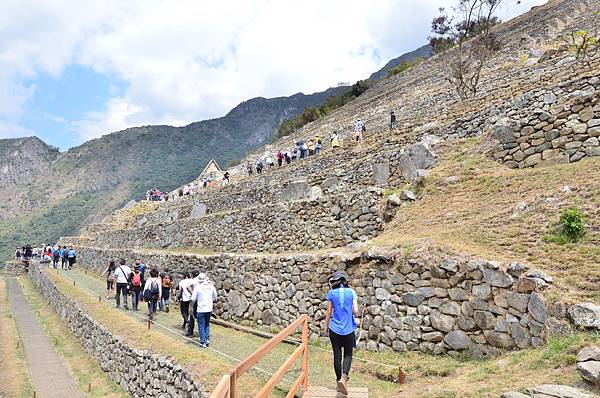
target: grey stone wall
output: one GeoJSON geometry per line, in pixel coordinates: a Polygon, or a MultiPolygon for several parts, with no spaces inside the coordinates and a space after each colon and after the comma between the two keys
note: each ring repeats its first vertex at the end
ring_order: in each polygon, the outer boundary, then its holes
{"type": "Polygon", "coordinates": [[[322,255],[240,255],[146,254],[134,251],[105,250],[79,247],[80,264],[99,272],[109,260],[125,257],[129,262],[140,256],[149,267],[168,268],[176,274],[195,269],[208,273],[215,282],[219,296],[215,312],[224,319],[235,321],[248,320],[260,326],[281,328],[302,314],[310,315],[310,328],[313,339],[320,332],[325,313],[325,300],[328,278],[334,270],[342,269],[348,272],[359,297],[360,305],[367,304],[362,344],[371,350],[418,351],[437,354],[467,351],[475,355],[493,354],[499,349],[521,348],[540,345],[545,335],[546,322],[549,317],[544,301],[538,291],[553,281],[541,272],[530,272],[521,264],[502,266],[492,262],[471,258],[439,256],[424,253],[408,256],[400,250],[373,248],[363,252],[347,254],[337,253],[322,255]]]}
{"type": "Polygon", "coordinates": [[[6,276],[17,276],[27,274],[28,266],[29,265],[20,261],[8,261],[10,262],[6,262],[4,268],[4,272],[6,276]]]}
{"type": "Polygon", "coordinates": [[[82,310],[76,302],[65,295],[56,287],[48,277],[35,266],[30,266],[29,275],[44,298],[46,298],[62,320],[66,323],[82,345],[85,351],[98,359],[103,370],[125,390],[135,397],[180,397],[199,398],[208,396],[200,383],[196,382],[188,371],[168,358],[160,356],[146,350],[141,350],[131,347],[118,336],[113,335],[109,330],[95,322],[91,317],[82,310]]]}

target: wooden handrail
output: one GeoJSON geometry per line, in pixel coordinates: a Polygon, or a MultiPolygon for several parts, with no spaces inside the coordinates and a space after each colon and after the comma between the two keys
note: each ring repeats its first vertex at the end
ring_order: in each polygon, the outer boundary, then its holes
{"type": "Polygon", "coordinates": [[[301,385],[304,393],[308,388],[308,315],[302,315],[288,326],[259,348],[234,368],[230,375],[224,375],[211,394],[209,398],[237,398],[238,390],[238,382],[241,376],[248,371],[268,354],[280,343],[291,335],[300,326],[302,326],[302,342],[291,355],[279,368],[256,395],[255,398],[264,398],[269,396],[278,383],[298,359],[302,358],[302,368],[291,389],[286,397],[293,397],[301,385]]]}

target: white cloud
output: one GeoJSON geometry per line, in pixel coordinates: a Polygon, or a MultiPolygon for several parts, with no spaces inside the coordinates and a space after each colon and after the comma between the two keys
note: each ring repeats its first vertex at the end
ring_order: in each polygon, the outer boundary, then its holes
{"type": "MultiPolygon", "coordinates": [[[[300,91],[308,93],[324,89],[341,81],[351,82],[366,77],[392,58],[425,43],[430,21],[440,5],[448,4],[451,0],[368,0],[247,0],[186,0],[168,1],[148,0],[118,1],[93,0],[87,1],[1,0],[0,17],[0,60],[4,70],[0,72],[0,122],[7,126],[16,126],[35,88],[22,83],[43,72],[58,75],[68,64],[77,63],[91,67],[102,73],[118,77],[129,85],[124,93],[114,90],[104,109],[92,110],[81,120],[71,122],[71,126],[85,139],[135,125],[161,123],[180,125],[205,118],[221,116],[238,103],[251,97],[288,95],[300,91]]],[[[522,8],[541,3],[541,0],[529,0],[522,8]]]]}

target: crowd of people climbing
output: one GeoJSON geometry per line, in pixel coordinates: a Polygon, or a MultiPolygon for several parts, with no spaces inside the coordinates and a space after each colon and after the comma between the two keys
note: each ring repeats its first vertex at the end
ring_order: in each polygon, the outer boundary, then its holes
{"type": "Polygon", "coordinates": [[[19,247],[17,247],[15,251],[15,259],[21,261],[28,262],[31,260],[37,260],[43,264],[47,264],[52,263],[52,267],[56,269],[60,268],[65,270],[72,269],[76,262],[77,258],[77,254],[75,250],[72,246],[67,247],[66,245],[61,247],[58,245],[53,246],[49,243],[41,248],[33,247],[30,244],[19,247]]]}
{"type": "Polygon", "coordinates": [[[106,278],[106,285],[107,295],[115,298],[116,307],[138,312],[140,302],[147,302],[149,320],[154,320],[158,311],[169,312],[171,298],[173,294],[178,302],[183,321],[182,329],[186,330],[186,337],[193,337],[194,327],[197,323],[200,347],[207,348],[210,343],[210,320],[213,309],[213,304],[217,297],[217,290],[206,274],[196,270],[185,274],[175,285],[175,277],[169,269],[160,271],[156,268],[149,268],[138,258],[131,266],[122,258],[117,265],[114,261],[110,261],[103,274],[106,278]]]}

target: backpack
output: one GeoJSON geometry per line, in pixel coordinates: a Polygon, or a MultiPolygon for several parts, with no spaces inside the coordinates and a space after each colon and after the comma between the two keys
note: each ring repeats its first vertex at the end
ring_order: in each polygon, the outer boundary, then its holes
{"type": "Polygon", "coordinates": [[[60,257],[59,251],[57,250],[56,249],[53,253],[53,257],[57,259],[60,257]]]}
{"type": "Polygon", "coordinates": [[[364,123],[362,126],[362,132],[366,132],[366,126],[364,123]]]}
{"type": "Polygon", "coordinates": [[[168,288],[170,288],[172,285],[172,281],[169,275],[165,275],[165,276],[162,280],[162,286],[168,288]]]}
{"type": "Polygon", "coordinates": [[[141,285],[141,274],[139,273],[134,273],[132,279],[132,285],[136,287],[142,286],[141,285]]]}
{"type": "Polygon", "coordinates": [[[159,293],[159,285],[157,282],[153,281],[150,286],[150,287],[149,291],[151,295],[158,295],[159,293]]]}

